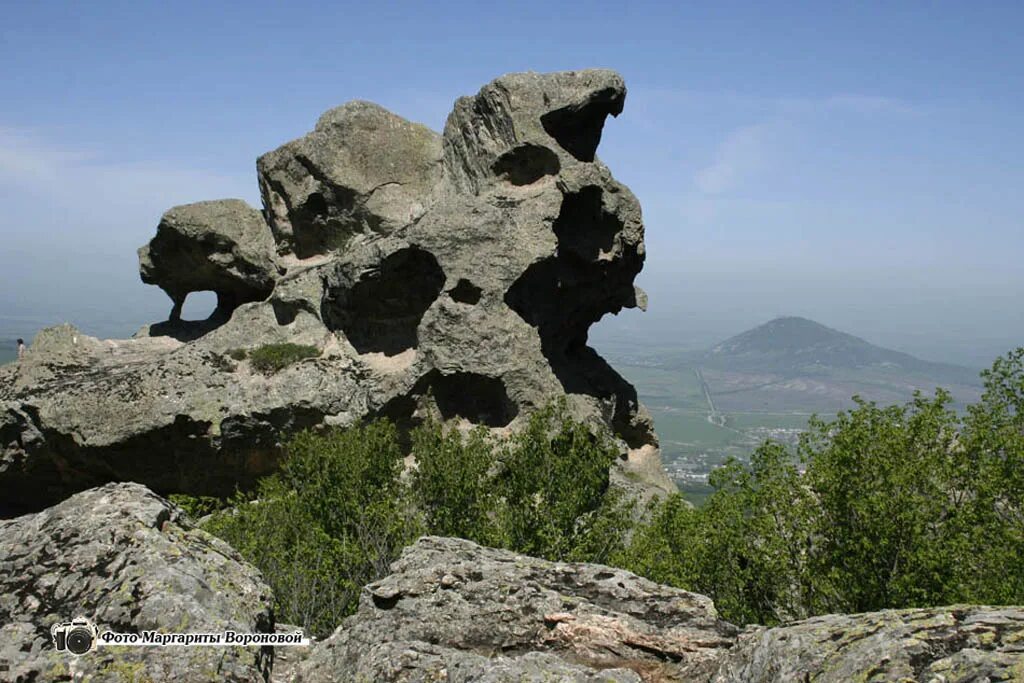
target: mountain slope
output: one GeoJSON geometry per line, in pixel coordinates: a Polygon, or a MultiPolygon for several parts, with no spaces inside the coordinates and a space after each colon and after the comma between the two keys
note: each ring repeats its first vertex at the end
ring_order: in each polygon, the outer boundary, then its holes
{"type": "Polygon", "coordinates": [[[945,381],[952,384],[978,384],[977,371],[958,366],[925,361],[904,353],[876,346],[860,338],[800,317],[781,317],[723,341],[702,355],[699,363],[707,367],[732,371],[746,370],[787,375],[817,375],[834,371],[875,370],[922,375],[939,382],[945,381]]]}
{"type": "Polygon", "coordinates": [[[701,379],[719,412],[817,412],[827,414],[852,406],[851,397],[855,395],[882,404],[902,403],[911,399],[916,390],[929,394],[939,387],[950,391],[958,408],[977,400],[980,395],[980,380],[977,372],[969,368],[925,361],[904,353],[876,346],[860,338],[800,317],[785,317],[776,319],[723,341],[705,352],[694,354],[686,364],[700,369],[701,379]]]}

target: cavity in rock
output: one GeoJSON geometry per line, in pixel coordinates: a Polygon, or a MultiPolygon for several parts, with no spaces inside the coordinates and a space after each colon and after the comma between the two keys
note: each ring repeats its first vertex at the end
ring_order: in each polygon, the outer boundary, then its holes
{"type": "Polygon", "coordinates": [[[560,146],[580,161],[593,162],[600,141],[605,119],[610,114],[616,117],[623,109],[623,95],[612,89],[607,89],[594,94],[587,102],[581,105],[570,105],[547,113],[541,116],[541,123],[546,132],[557,141],[560,146]]]}
{"type": "Polygon", "coordinates": [[[560,170],[560,165],[557,155],[548,148],[535,144],[525,143],[510,150],[497,159],[492,167],[496,175],[503,176],[514,185],[521,186],[534,183],[546,175],[557,175],[560,170]]]}
{"type": "Polygon", "coordinates": [[[481,297],[482,290],[466,279],[460,279],[457,283],[455,287],[448,291],[449,296],[456,302],[474,305],[478,303],[481,297]]]}
{"type": "Polygon", "coordinates": [[[444,285],[445,277],[435,257],[428,252],[414,247],[409,247],[395,252],[384,259],[377,267],[362,274],[350,288],[339,291],[329,289],[325,294],[321,312],[325,324],[333,331],[342,331],[348,340],[359,353],[380,352],[392,356],[417,346],[417,328],[424,313],[436,299],[444,285]]]}

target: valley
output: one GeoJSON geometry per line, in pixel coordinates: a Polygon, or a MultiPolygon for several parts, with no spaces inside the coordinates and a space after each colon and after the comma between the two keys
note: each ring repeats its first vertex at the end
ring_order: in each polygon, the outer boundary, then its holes
{"type": "Polygon", "coordinates": [[[612,344],[601,349],[612,365],[637,388],[638,395],[654,418],[665,468],[688,500],[699,505],[709,496],[708,474],[730,458],[746,459],[757,446],[769,439],[794,445],[813,414],[826,418],[854,405],[853,395],[884,405],[909,401],[916,389],[931,395],[937,386],[951,391],[954,408],[960,410],[980,397],[981,388],[977,370],[926,361],[875,346],[861,339],[802,318],[779,318],[717,344],[707,351],[682,351],[663,344],[656,346],[612,344]]]}

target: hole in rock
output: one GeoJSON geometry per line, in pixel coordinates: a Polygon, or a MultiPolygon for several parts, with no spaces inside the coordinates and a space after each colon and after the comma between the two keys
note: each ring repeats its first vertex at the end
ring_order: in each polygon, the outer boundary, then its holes
{"type": "Polygon", "coordinates": [[[428,252],[411,246],[388,256],[375,268],[360,275],[354,285],[340,291],[327,290],[322,305],[322,317],[328,328],[334,331],[340,330],[359,353],[380,352],[390,356],[417,346],[417,328],[424,313],[436,299],[444,284],[445,276],[434,256],[428,252]]]}
{"type": "Polygon", "coordinates": [[[546,175],[556,175],[560,169],[560,164],[557,156],[552,150],[536,144],[526,143],[514,148],[505,153],[494,162],[492,169],[497,175],[504,176],[514,185],[520,186],[532,184],[546,175]]]}
{"type": "Polygon", "coordinates": [[[461,372],[448,375],[438,375],[430,386],[439,411],[445,420],[461,417],[475,424],[491,427],[505,427],[518,415],[518,409],[508,396],[503,380],[474,373],[461,372]]]}
{"type": "Polygon", "coordinates": [[[455,287],[448,291],[449,295],[454,301],[467,304],[474,305],[478,303],[481,297],[482,290],[465,279],[459,279],[455,287]]]}
{"type": "Polygon", "coordinates": [[[321,185],[318,191],[310,193],[303,202],[290,211],[288,217],[292,225],[293,248],[298,258],[307,258],[344,247],[352,236],[366,227],[374,228],[373,216],[360,214],[356,206],[356,193],[346,188],[321,185]]]}
{"type": "Polygon", "coordinates": [[[303,210],[308,214],[310,218],[326,217],[328,213],[328,206],[324,195],[318,192],[314,192],[308,196],[303,206],[303,210]]]}
{"type": "Polygon", "coordinates": [[[604,123],[607,116],[622,113],[623,99],[613,89],[596,93],[586,104],[568,106],[547,113],[541,116],[541,123],[546,132],[562,147],[580,161],[593,162],[600,141],[604,123]]]}
{"type": "Polygon", "coordinates": [[[560,251],[568,250],[589,261],[597,260],[602,252],[610,252],[614,244],[615,237],[623,230],[623,223],[613,214],[605,210],[602,204],[602,188],[595,186],[585,186],[578,192],[568,194],[564,197],[559,216],[554,223],[553,228],[557,236],[560,251]]]}
{"type": "Polygon", "coordinates": [[[378,609],[387,610],[394,608],[403,596],[400,592],[393,595],[382,595],[375,593],[371,593],[371,597],[374,604],[378,609]]]}
{"type": "Polygon", "coordinates": [[[216,293],[211,291],[200,291],[190,293],[186,296],[181,313],[181,322],[189,322],[204,321],[211,318],[217,308],[218,302],[218,298],[216,293]]]}

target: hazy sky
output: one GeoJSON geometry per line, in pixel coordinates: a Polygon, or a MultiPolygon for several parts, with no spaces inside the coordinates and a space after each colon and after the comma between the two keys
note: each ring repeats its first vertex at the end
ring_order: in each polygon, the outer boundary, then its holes
{"type": "Polygon", "coordinates": [[[781,314],[803,315],[881,343],[930,358],[980,364],[1024,340],[1024,124],[1021,117],[1024,94],[1024,6],[1020,3],[716,3],[619,2],[575,3],[263,3],[6,3],[0,33],[0,320],[29,336],[35,324],[69,319],[95,332],[126,334],[137,323],[167,313],[163,294],[138,280],[135,250],[152,236],[162,210],[179,203],[233,195],[258,205],[255,157],[309,130],[321,111],[350,99],[369,99],[439,130],[454,99],[509,71],[610,67],[623,73],[629,89],[624,115],[608,122],[599,155],[643,202],[649,257],[642,283],[651,294],[651,311],[601,323],[597,336],[704,344],[781,314]]]}

